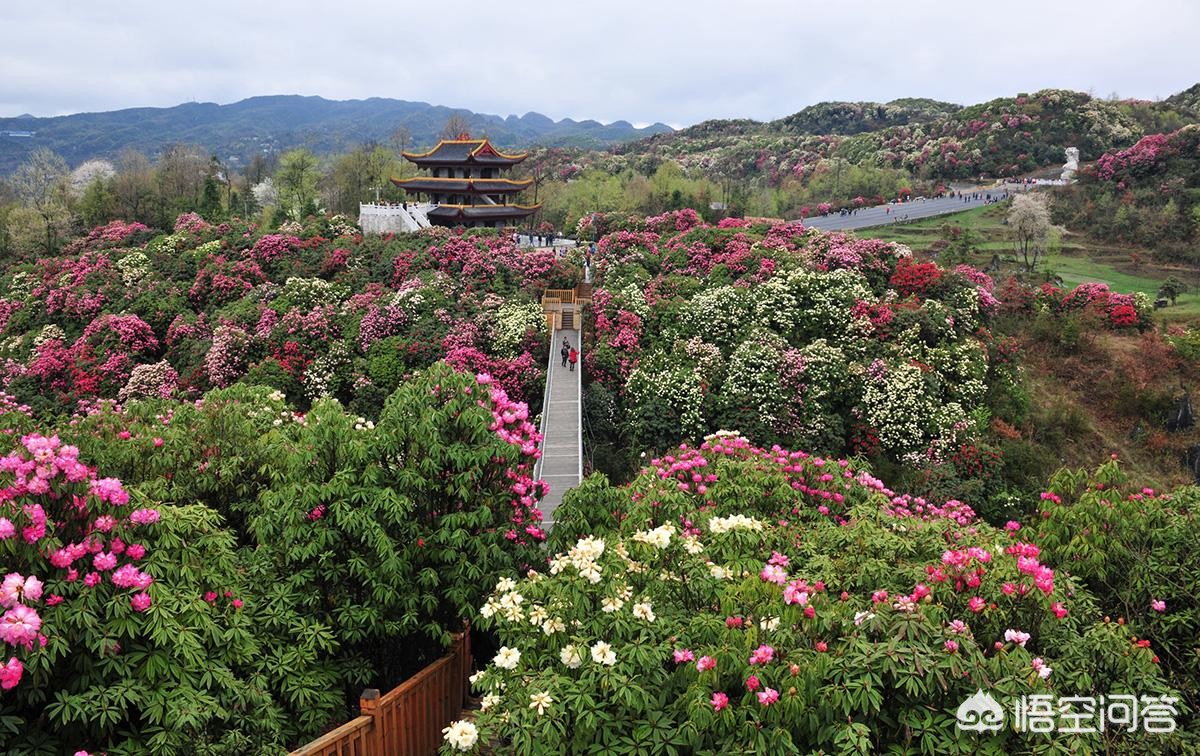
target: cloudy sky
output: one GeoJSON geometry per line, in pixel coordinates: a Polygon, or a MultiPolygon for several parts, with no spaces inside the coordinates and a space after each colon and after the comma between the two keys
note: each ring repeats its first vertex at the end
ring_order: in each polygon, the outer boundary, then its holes
{"type": "Polygon", "coordinates": [[[1200,81],[1200,3],[1193,0],[992,0],[862,0],[852,3],[806,0],[610,0],[602,4],[569,0],[414,2],[410,0],[292,0],[282,4],[240,0],[0,0],[0,116],[51,115],[198,101],[228,103],[259,94],[304,94],[336,99],[383,97],[423,101],[501,115],[538,111],[550,116],[682,125],[723,117],[777,118],[823,100],[875,100],[917,95],[966,104],[1050,86],[1149,99],[1167,96],[1200,81]]]}

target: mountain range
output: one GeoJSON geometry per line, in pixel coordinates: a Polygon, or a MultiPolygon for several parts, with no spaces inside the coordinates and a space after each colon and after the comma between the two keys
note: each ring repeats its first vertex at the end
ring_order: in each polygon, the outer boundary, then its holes
{"type": "Polygon", "coordinates": [[[123,149],[134,148],[153,158],[171,143],[195,143],[235,165],[257,152],[275,152],[302,146],[320,154],[341,152],[366,142],[387,143],[399,126],[408,130],[411,147],[432,146],[451,115],[465,118],[473,135],[486,135],[503,148],[523,148],[540,145],[599,148],[673,130],[661,122],[640,129],[623,120],[604,125],[595,121],[553,120],[537,112],[503,117],[424,103],[384,98],[338,101],[312,96],[282,95],[254,97],[230,104],[188,103],[166,108],[137,108],[43,118],[26,115],[0,119],[0,176],[12,172],[34,149],[46,147],[63,156],[73,166],[92,158],[114,159],[123,149]]]}

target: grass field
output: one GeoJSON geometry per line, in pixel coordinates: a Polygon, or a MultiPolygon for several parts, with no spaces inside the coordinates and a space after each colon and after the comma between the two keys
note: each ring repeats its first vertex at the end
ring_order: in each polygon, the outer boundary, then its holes
{"type": "MultiPolygon", "coordinates": [[[[1132,254],[1138,251],[1146,260],[1151,256],[1146,250],[1119,244],[1101,244],[1085,239],[1081,234],[1067,233],[1063,238],[1061,251],[1043,258],[1039,265],[1041,271],[1060,278],[1064,286],[1072,287],[1085,282],[1105,283],[1114,290],[1124,293],[1143,292],[1154,298],[1163,280],[1172,275],[1189,284],[1192,290],[1178,298],[1177,304],[1158,311],[1158,317],[1167,321],[1200,320],[1200,272],[1179,266],[1166,266],[1147,261],[1135,265],[1132,254]]],[[[1008,204],[987,206],[901,225],[895,225],[859,230],[857,235],[904,243],[918,253],[928,252],[933,244],[940,239],[942,226],[955,225],[970,230],[977,236],[979,253],[972,262],[980,268],[989,265],[993,255],[998,254],[1002,259],[1011,255],[1013,248],[1004,219],[1008,204]]]]}

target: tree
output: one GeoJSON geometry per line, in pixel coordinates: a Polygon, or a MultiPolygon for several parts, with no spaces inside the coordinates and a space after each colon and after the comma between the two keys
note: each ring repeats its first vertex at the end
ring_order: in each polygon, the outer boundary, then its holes
{"type": "Polygon", "coordinates": [[[1033,271],[1045,250],[1052,226],[1047,201],[1043,195],[1024,193],[1016,195],[1008,212],[1007,221],[1013,233],[1015,250],[1019,253],[1027,270],[1033,271]]]}
{"type": "Polygon", "coordinates": [[[58,235],[69,225],[70,217],[67,199],[69,170],[64,159],[49,149],[41,148],[32,153],[27,161],[19,167],[12,177],[11,184],[19,200],[36,212],[43,222],[45,235],[45,253],[50,254],[54,251],[58,235]]]}
{"type": "Polygon", "coordinates": [[[439,139],[446,140],[452,140],[456,139],[460,136],[469,132],[470,125],[465,116],[461,113],[456,112],[448,118],[439,135],[439,139]]]}
{"type": "Polygon", "coordinates": [[[97,176],[83,191],[78,203],[78,210],[85,227],[92,228],[102,225],[117,216],[117,202],[110,181],[97,176]]]}
{"type": "Polygon", "coordinates": [[[114,166],[106,160],[89,160],[79,166],[71,172],[70,179],[71,197],[76,198],[82,197],[85,192],[96,180],[107,181],[113,178],[116,172],[114,166]]]}
{"type": "Polygon", "coordinates": [[[132,149],[126,149],[119,155],[117,172],[112,181],[112,189],[115,196],[116,207],[115,214],[128,221],[149,221],[149,209],[150,199],[153,193],[152,170],[151,164],[144,154],[132,149]]]}
{"type": "Polygon", "coordinates": [[[1181,281],[1172,275],[1165,280],[1161,285],[1157,293],[1159,297],[1163,297],[1169,299],[1174,306],[1179,295],[1187,292],[1189,288],[1185,282],[1181,281]]]}
{"type": "Polygon", "coordinates": [[[281,205],[292,218],[299,220],[316,210],[315,204],[317,183],[319,177],[316,158],[308,149],[301,148],[289,151],[281,156],[276,179],[281,205]]]}

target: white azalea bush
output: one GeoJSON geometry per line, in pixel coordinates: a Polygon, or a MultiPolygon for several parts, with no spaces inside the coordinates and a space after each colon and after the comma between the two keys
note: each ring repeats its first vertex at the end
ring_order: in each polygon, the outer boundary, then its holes
{"type": "MultiPolygon", "coordinates": [[[[476,627],[496,634],[501,648],[472,681],[482,700],[477,740],[505,753],[877,753],[881,752],[1008,753],[1038,749],[1042,737],[1011,732],[977,735],[956,729],[955,708],[979,688],[1003,699],[1028,694],[1090,695],[1104,691],[1171,695],[1148,649],[1138,646],[1125,625],[1101,620],[1092,596],[1068,576],[1038,560],[1039,549],[1020,534],[984,525],[960,502],[933,503],[895,493],[846,461],[754,446],[728,432],[652,461],[630,485],[615,489],[597,475],[570,493],[557,514],[546,568],[500,580],[481,608],[476,627]]],[[[1082,751],[1112,748],[1124,753],[1166,751],[1179,745],[1178,736],[1119,731],[1077,737],[1082,751]]],[[[448,753],[475,750],[458,731],[450,731],[443,750],[448,753]]]]}

